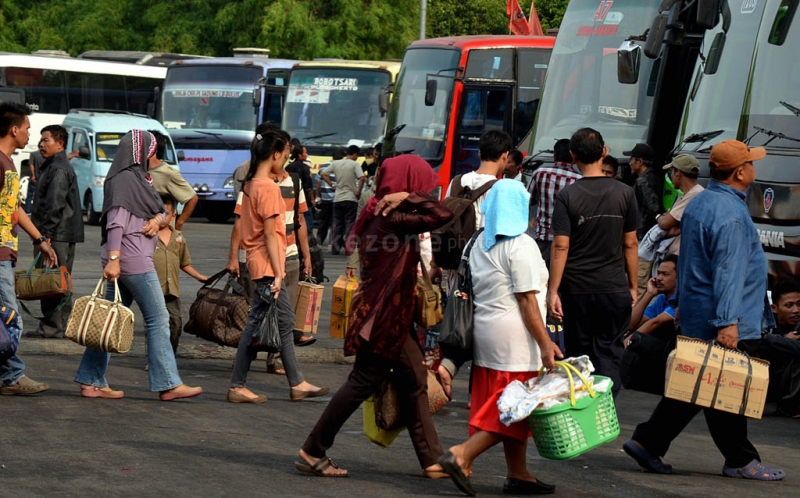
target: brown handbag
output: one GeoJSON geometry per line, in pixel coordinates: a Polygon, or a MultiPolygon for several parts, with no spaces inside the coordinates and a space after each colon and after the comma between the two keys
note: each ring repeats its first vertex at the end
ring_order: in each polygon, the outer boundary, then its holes
{"type": "Polygon", "coordinates": [[[189,319],[185,326],[184,331],[206,340],[225,346],[237,347],[247,322],[251,307],[252,295],[249,288],[241,282],[234,276],[224,270],[212,276],[198,291],[196,299],[190,308],[189,319]],[[227,275],[229,277],[222,289],[213,287],[227,275]]]}
{"type": "MultiPolygon", "coordinates": [[[[387,379],[382,384],[378,391],[374,396],[374,408],[376,425],[383,430],[393,430],[405,425],[401,411],[397,390],[393,383],[387,379]]],[[[449,402],[443,388],[432,371],[428,369],[427,376],[429,409],[432,415],[436,413],[449,402]]]]}
{"type": "Polygon", "coordinates": [[[115,290],[115,297],[113,302],[103,299],[103,286],[105,279],[101,278],[92,295],[79,298],[75,302],[66,327],[65,336],[75,342],[86,347],[102,351],[114,353],[125,353],[129,351],[133,341],[134,323],[134,313],[122,304],[117,280],[114,282],[115,290]]]}
{"type": "Polygon", "coordinates": [[[15,272],[15,287],[18,300],[37,300],[53,298],[63,298],[71,295],[73,289],[71,277],[66,267],[62,266],[55,268],[36,268],[36,266],[42,259],[42,254],[38,253],[28,269],[15,272]]]}
{"type": "Polygon", "coordinates": [[[427,329],[436,325],[442,321],[443,317],[443,312],[441,302],[441,293],[439,289],[433,285],[428,272],[424,263],[420,262],[422,271],[422,275],[417,278],[416,290],[415,313],[415,322],[420,326],[427,329]]]}

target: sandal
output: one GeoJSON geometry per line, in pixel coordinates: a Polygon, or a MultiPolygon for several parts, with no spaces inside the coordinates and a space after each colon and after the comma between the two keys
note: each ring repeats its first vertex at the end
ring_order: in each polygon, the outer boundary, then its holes
{"type": "Polygon", "coordinates": [[[785,478],[785,472],[780,469],[770,467],[755,459],[744,467],[738,468],[724,466],[722,470],[723,475],[728,477],[749,479],[763,481],[777,481],[785,478]]]}
{"type": "Polygon", "coordinates": [[[87,398],[119,399],[124,398],[124,392],[112,390],[110,387],[100,387],[85,385],[80,385],[80,396],[87,398]]]}
{"type": "Polygon", "coordinates": [[[328,456],[320,458],[315,464],[311,465],[305,461],[295,462],[295,466],[298,471],[311,474],[322,477],[348,477],[347,470],[342,473],[325,473],[325,470],[331,467],[340,471],[340,469],[328,456]]]}
{"type": "Polygon", "coordinates": [[[286,373],[285,369],[281,368],[276,368],[276,364],[267,364],[266,369],[266,373],[269,374],[282,375],[286,375],[286,373]]]}
{"type": "Polygon", "coordinates": [[[444,472],[448,473],[459,490],[470,496],[476,496],[476,492],[471,485],[470,481],[456,461],[455,457],[449,450],[447,453],[439,458],[438,462],[442,467],[444,472]]]}

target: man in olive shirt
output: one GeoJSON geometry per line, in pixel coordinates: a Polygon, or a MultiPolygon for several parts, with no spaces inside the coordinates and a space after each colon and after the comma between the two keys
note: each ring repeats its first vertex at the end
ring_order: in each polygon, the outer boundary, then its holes
{"type": "Polygon", "coordinates": [[[175,222],[175,229],[180,231],[185,223],[190,217],[198,202],[197,194],[188,182],[182,176],[178,170],[163,162],[168,141],[166,136],[159,132],[150,130],[156,139],[156,154],[149,159],[148,167],[156,190],[160,195],[169,195],[185,206],[182,212],[175,222]]]}

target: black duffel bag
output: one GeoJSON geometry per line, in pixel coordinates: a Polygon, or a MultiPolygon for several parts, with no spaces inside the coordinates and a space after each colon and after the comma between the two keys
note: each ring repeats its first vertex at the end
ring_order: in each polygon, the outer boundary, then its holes
{"type": "Polygon", "coordinates": [[[623,386],[627,389],[664,396],[666,365],[668,356],[676,347],[677,332],[672,324],[661,328],[669,327],[672,331],[655,331],[663,333],[645,334],[637,331],[632,333],[628,347],[624,350],[620,364],[620,376],[623,386]]]}
{"type": "Polygon", "coordinates": [[[190,308],[189,319],[184,328],[185,332],[195,335],[200,338],[225,346],[237,347],[247,322],[250,311],[252,298],[249,284],[223,270],[209,278],[207,282],[198,290],[196,299],[190,308]],[[226,277],[225,284],[221,289],[214,287],[226,277]]]}

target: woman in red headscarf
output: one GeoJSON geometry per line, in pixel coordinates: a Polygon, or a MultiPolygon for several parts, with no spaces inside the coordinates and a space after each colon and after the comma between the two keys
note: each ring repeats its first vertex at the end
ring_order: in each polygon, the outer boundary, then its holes
{"type": "Polygon", "coordinates": [[[417,278],[416,267],[420,260],[419,234],[442,226],[452,218],[452,213],[429,194],[438,183],[438,177],[427,162],[415,155],[403,155],[383,161],[378,174],[375,196],[363,210],[349,236],[346,248],[349,253],[358,247],[362,279],[352,302],[353,315],[345,339],[345,355],[356,355],[353,372],[333,397],[300,451],[300,460],[295,464],[298,470],[323,476],[344,477],[348,473],[334,464],[326,455],[340,429],[353,412],[378,389],[385,378],[390,377],[398,392],[400,404],[406,411],[409,433],[423,471],[429,477],[445,477],[436,461],[443,453],[429,411],[427,391],[427,373],[421,348],[413,333],[412,322],[414,298],[417,278]],[[387,214],[376,214],[376,208],[382,199],[401,201],[397,207],[387,214]]]}

